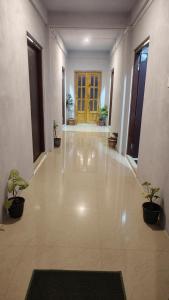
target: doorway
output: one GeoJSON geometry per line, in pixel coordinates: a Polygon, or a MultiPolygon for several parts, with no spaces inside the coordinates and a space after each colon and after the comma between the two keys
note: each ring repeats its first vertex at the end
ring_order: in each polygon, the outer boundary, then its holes
{"type": "Polygon", "coordinates": [[[62,124],[65,124],[65,70],[63,66],[62,69],[62,124]]]}
{"type": "Polygon", "coordinates": [[[44,124],[43,103],[43,99],[42,76],[42,47],[34,40],[30,34],[27,34],[28,59],[29,71],[30,96],[31,108],[32,133],[33,147],[33,161],[35,162],[42,152],[44,152],[45,148],[44,141],[44,124]]]}
{"type": "Polygon", "coordinates": [[[149,45],[149,41],[147,41],[135,51],[135,58],[133,74],[133,79],[132,96],[130,112],[130,119],[129,128],[128,143],[127,154],[134,159],[134,160],[137,165],[139,151],[140,135],[142,118],[143,104],[144,100],[144,96],[146,77],[147,67],[148,57],[149,45]]]}
{"type": "Polygon", "coordinates": [[[109,112],[109,126],[111,126],[111,122],[112,112],[112,108],[113,94],[114,80],[114,68],[111,73],[111,84],[110,93],[110,97],[109,112]]]}
{"type": "Polygon", "coordinates": [[[98,118],[100,105],[100,101],[101,79],[101,72],[75,72],[75,83],[76,105],[76,119],[77,123],[92,123],[96,124],[98,122],[98,118]]]}

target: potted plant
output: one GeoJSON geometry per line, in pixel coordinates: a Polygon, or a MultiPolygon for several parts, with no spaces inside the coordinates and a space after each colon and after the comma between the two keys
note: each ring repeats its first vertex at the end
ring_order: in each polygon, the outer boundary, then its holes
{"type": "Polygon", "coordinates": [[[161,210],[161,206],[156,203],[153,202],[153,200],[156,200],[160,198],[159,193],[160,189],[156,187],[153,187],[150,182],[145,182],[141,185],[143,186],[145,190],[144,195],[145,199],[150,200],[147,202],[143,203],[143,215],[144,221],[148,224],[157,224],[157,222],[158,222],[161,210]]]}
{"type": "Polygon", "coordinates": [[[14,170],[11,170],[8,180],[8,184],[7,185],[9,194],[13,194],[11,195],[13,196],[6,200],[5,205],[5,206],[9,213],[10,217],[15,218],[19,218],[22,216],[23,212],[25,199],[22,197],[18,196],[18,192],[21,190],[23,190],[28,187],[28,183],[22,178],[17,170],[13,169],[14,170]]]}
{"type": "Polygon", "coordinates": [[[113,133],[112,134],[108,139],[108,143],[109,147],[115,149],[117,144],[118,137],[118,133],[115,132],[113,133]]]}
{"type": "Polygon", "coordinates": [[[61,138],[57,137],[57,131],[58,125],[54,119],[53,123],[53,127],[54,141],[54,147],[60,147],[61,142],[61,138]]]}
{"type": "Polygon", "coordinates": [[[106,105],[100,109],[99,118],[99,126],[105,126],[106,125],[106,121],[108,116],[108,110],[106,105]]]}
{"type": "Polygon", "coordinates": [[[68,112],[68,117],[67,124],[70,125],[75,125],[75,120],[73,116],[73,99],[71,95],[72,94],[67,94],[66,101],[66,105],[68,112]]]}
{"type": "Polygon", "coordinates": [[[66,106],[68,107],[73,105],[73,99],[71,95],[71,94],[68,93],[66,97],[66,106]]]}

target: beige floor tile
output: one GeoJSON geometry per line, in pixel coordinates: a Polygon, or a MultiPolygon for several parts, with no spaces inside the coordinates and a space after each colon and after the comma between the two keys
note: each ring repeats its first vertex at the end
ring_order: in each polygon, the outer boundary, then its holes
{"type": "Polygon", "coordinates": [[[56,215],[51,213],[51,215],[47,214],[47,216],[37,224],[36,222],[36,228],[34,231],[34,235],[30,244],[33,245],[39,244],[46,245],[54,245],[66,247],[74,247],[95,248],[99,248],[100,242],[99,237],[97,216],[95,216],[88,210],[80,204],[77,208],[73,213],[56,215]]]}
{"type": "Polygon", "coordinates": [[[126,250],[109,250],[101,250],[101,259],[102,269],[108,271],[122,271],[124,283],[128,300],[135,300],[140,299],[153,300],[164,299],[168,300],[169,290],[169,252],[165,251],[154,251],[126,250]]]}
{"type": "Polygon", "coordinates": [[[35,247],[28,247],[23,254],[20,259],[20,263],[15,271],[13,276],[13,280],[11,280],[10,289],[8,290],[7,297],[8,300],[12,300],[16,299],[19,300],[23,300],[30,281],[31,275],[34,269],[50,269],[87,270],[101,270],[101,260],[100,251],[98,250],[79,248],[75,248],[51,247],[43,247],[37,246],[35,247]]]}
{"type": "Polygon", "coordinates": [[[99,229],[101,240],[101,248],[116,249],[120,249],[143,250],[169,250],[169,240],[166,236],[165,232],[161,230],[154,230],[143,222],[142,211],[143,210],[139,209],[137,214],[129,213],[126,211],[121,211],[117,209],[113,212],[107,213],[107,218],[105,215],[100,217],[100,231],[99,229]]]}
{"type": "Polygon", "coordinates": [[[129,300],[133,300],[137,299],[139,300],[143,299],[148,300],[155,300],[164,299],[168,300],[169,296],[169,252],[145,251],[136,251],[138,252],[129,251],[128,254],[127,267],[124,273],[124,277],[126,289],[128,296],[129,300]]]}
{"type": "Polygon", "coordinates": [[[7,247],[3,245],[1,245],[0,248],[0,299],[2,299],[6,300],[6,294],[11,283],[12,282],[15,271],[17,269],[19,262],[21,256],[24,251],[24,247],[15,246],[11,247],[7,247]]]}
{"type": "Polygon", "coordinates": [[[68,269],[122,271],[127,294],[129,300],[168,300],[169,296],[169,238],[166,232],[154,230],[143,222],[141,188],[132,173],[125,158],[121,156],[115,151],[107,147],[107,133],[65,132],[62,139],[62,146],[49,154],[36,174],[31,180],[30,185],[23,193],[26,199],[24,214],[20,221],[13,220],[3,226],[4,231],[0,231],[0,258],[1,262],[0,269],[0,299],[7,300],[23,300],[34,268],[56,269],[68,269]]]}

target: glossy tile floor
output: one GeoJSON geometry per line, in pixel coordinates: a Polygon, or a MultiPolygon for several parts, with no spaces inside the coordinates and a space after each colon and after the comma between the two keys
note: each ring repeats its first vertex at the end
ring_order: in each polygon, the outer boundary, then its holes
{"type": "Polygon", "coordinates": [[[85,123],[84,125],[83,123],[81,124],[82,123],[75,125],[71,126],[73,125],[63,125],[63,131],[74,132],[102,132],[106,133],[111,132],[111,127],[109,126],[99,126],[95,124],[89,124],[85,123]]]}
{"type": "Polygon", "coordinates": [[[126,160],[117,153],[107,147],[106,133],[74,133],[68,132],[63,134],[62,148],[56,149],[50,153],[37,173],[32,179],[29,188],[23,193],[27,200],[23,217],[20,221],[4,225],[0,232],[0,300],[23,300],[30,280],[32,270],[36,268],[49,269],[107,270],[115,271],[122,270],[128,300],[169,300],[169,239],[166,232],[153,230],[143,222],[141,205],[143,201],[141,194],[141,189],[128,166],[126,160]]]}

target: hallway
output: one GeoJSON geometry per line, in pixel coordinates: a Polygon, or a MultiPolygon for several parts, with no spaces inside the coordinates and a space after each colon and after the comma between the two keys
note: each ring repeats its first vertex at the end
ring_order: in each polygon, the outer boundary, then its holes
{"type": "Polygon", "coordinates": [[[71,125],[64,125],[62,130],[68,132],[66,131],[71,132],[95,132],[110,133],[111,131],[111,127],[109,126],[99,126],[94,124],[90,124],[84,123],[86,124],[81,123],[79,124],[75,125],[77,126],[71,125]]]}
{"type": "Polygon", "coordinates": [[[119,270],[123,271],[123,277],[128,300],[167,300],[169,295],[169,239],[165,231],[156,231],[144,224],[142,216],[142,190],[129,167],[125,158],[107,147],[107,133],[81,133],[63,132],[62,147],[48,154],[47,158],[31,181],[29,188],[23,192],[26,199],[26,205],[22,219],[12,224],[4,224],[0,232],[0,258],[1,262],[0,275],[1,288],[0,293],[0,299],[7,300],[23,300],[28,286],[33,269],[69,269],[92,270],[119,270]]]}

